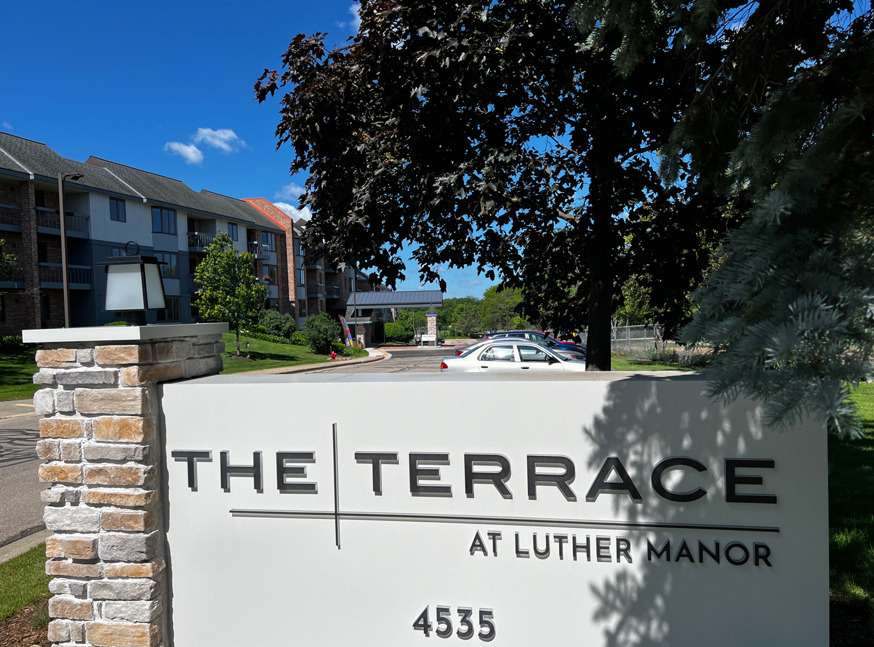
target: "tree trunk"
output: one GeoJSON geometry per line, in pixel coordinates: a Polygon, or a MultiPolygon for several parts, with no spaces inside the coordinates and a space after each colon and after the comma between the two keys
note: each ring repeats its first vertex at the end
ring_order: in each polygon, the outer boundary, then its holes
{"type": "Polygon", "coordinates": [[[236,334],[236,352],[237,356],[240,356],[241,352],[240,351],[240,332],[239,325],[237,325],[235,330],[236,334]]]}
{"type": "Polygon", "coordinates": [[[611,345],[612,287],[613,281],[612,256],[614,249],[612,237],[612,216],[592,192],[591,196],[592,234],[588,242],[586,256],[588,269],[589,291],[587,304],[588,310],[588,328],[586,357],[587,371],[611,371],[611,345]]]}

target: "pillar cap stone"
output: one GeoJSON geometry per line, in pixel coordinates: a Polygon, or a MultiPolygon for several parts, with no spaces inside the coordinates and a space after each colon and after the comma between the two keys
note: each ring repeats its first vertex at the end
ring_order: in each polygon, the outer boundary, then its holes
{"type": "Polygon", "coordinates": [[[24,343],[100,343],[141,342],[173,338],[223,334],[229,331],[228,323],[198,323],[196,324],[161,324],[141,326],[104,326],[24,330],[22,334],[24,343]]]}

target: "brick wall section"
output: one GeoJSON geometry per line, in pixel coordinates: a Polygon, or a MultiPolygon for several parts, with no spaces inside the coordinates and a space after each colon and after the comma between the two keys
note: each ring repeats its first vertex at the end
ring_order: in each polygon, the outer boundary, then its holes
{"type": "Polygon", "coordinates": [[[126,647],[167,647],[168,597],[165,577],[164,530],[158,508],[161,498],[157,384],[164,381],[220,373],[224,348],[220,334],[117,345],[81,344],[47,345],[35,355],[39,369],[33,381],[43,387],[33,396],[37,413],[42,414],[37,452],[42,461],[39,478],[52,486],[43,492],[45,526],[55,533],[46,542],[46,573],[52,575],[48,635],[51,642],[63,646],[126,647]]]}

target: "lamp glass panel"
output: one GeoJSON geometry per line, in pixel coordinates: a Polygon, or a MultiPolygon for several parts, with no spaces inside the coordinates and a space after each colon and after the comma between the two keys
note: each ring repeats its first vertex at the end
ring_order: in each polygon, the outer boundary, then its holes
{"type": "Polygon", "coordinates": [[[165,298],[159,265],[146,263],[144,267],[146,283],[148,304],[148,309],[163,309],[166,307],[165,298]]]}
{"type": "Polygon", "coordinates": [[[141,310],[145,309],[144,299],[140,269],[141,265],[108,265],[105,307],[107,311],[141,310]]]}

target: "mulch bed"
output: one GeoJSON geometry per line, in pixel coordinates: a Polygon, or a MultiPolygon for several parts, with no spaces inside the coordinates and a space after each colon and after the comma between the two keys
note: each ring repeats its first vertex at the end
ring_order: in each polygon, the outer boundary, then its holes
{"type": "Polygon", "coordinates": [[[43,600],[23,609],[0,623],[0,647],[51,647],[52,643],[47,639],[47,627],[34,628],[35,616],[39,615],[48,604],[48,600],[43,600]]]}

